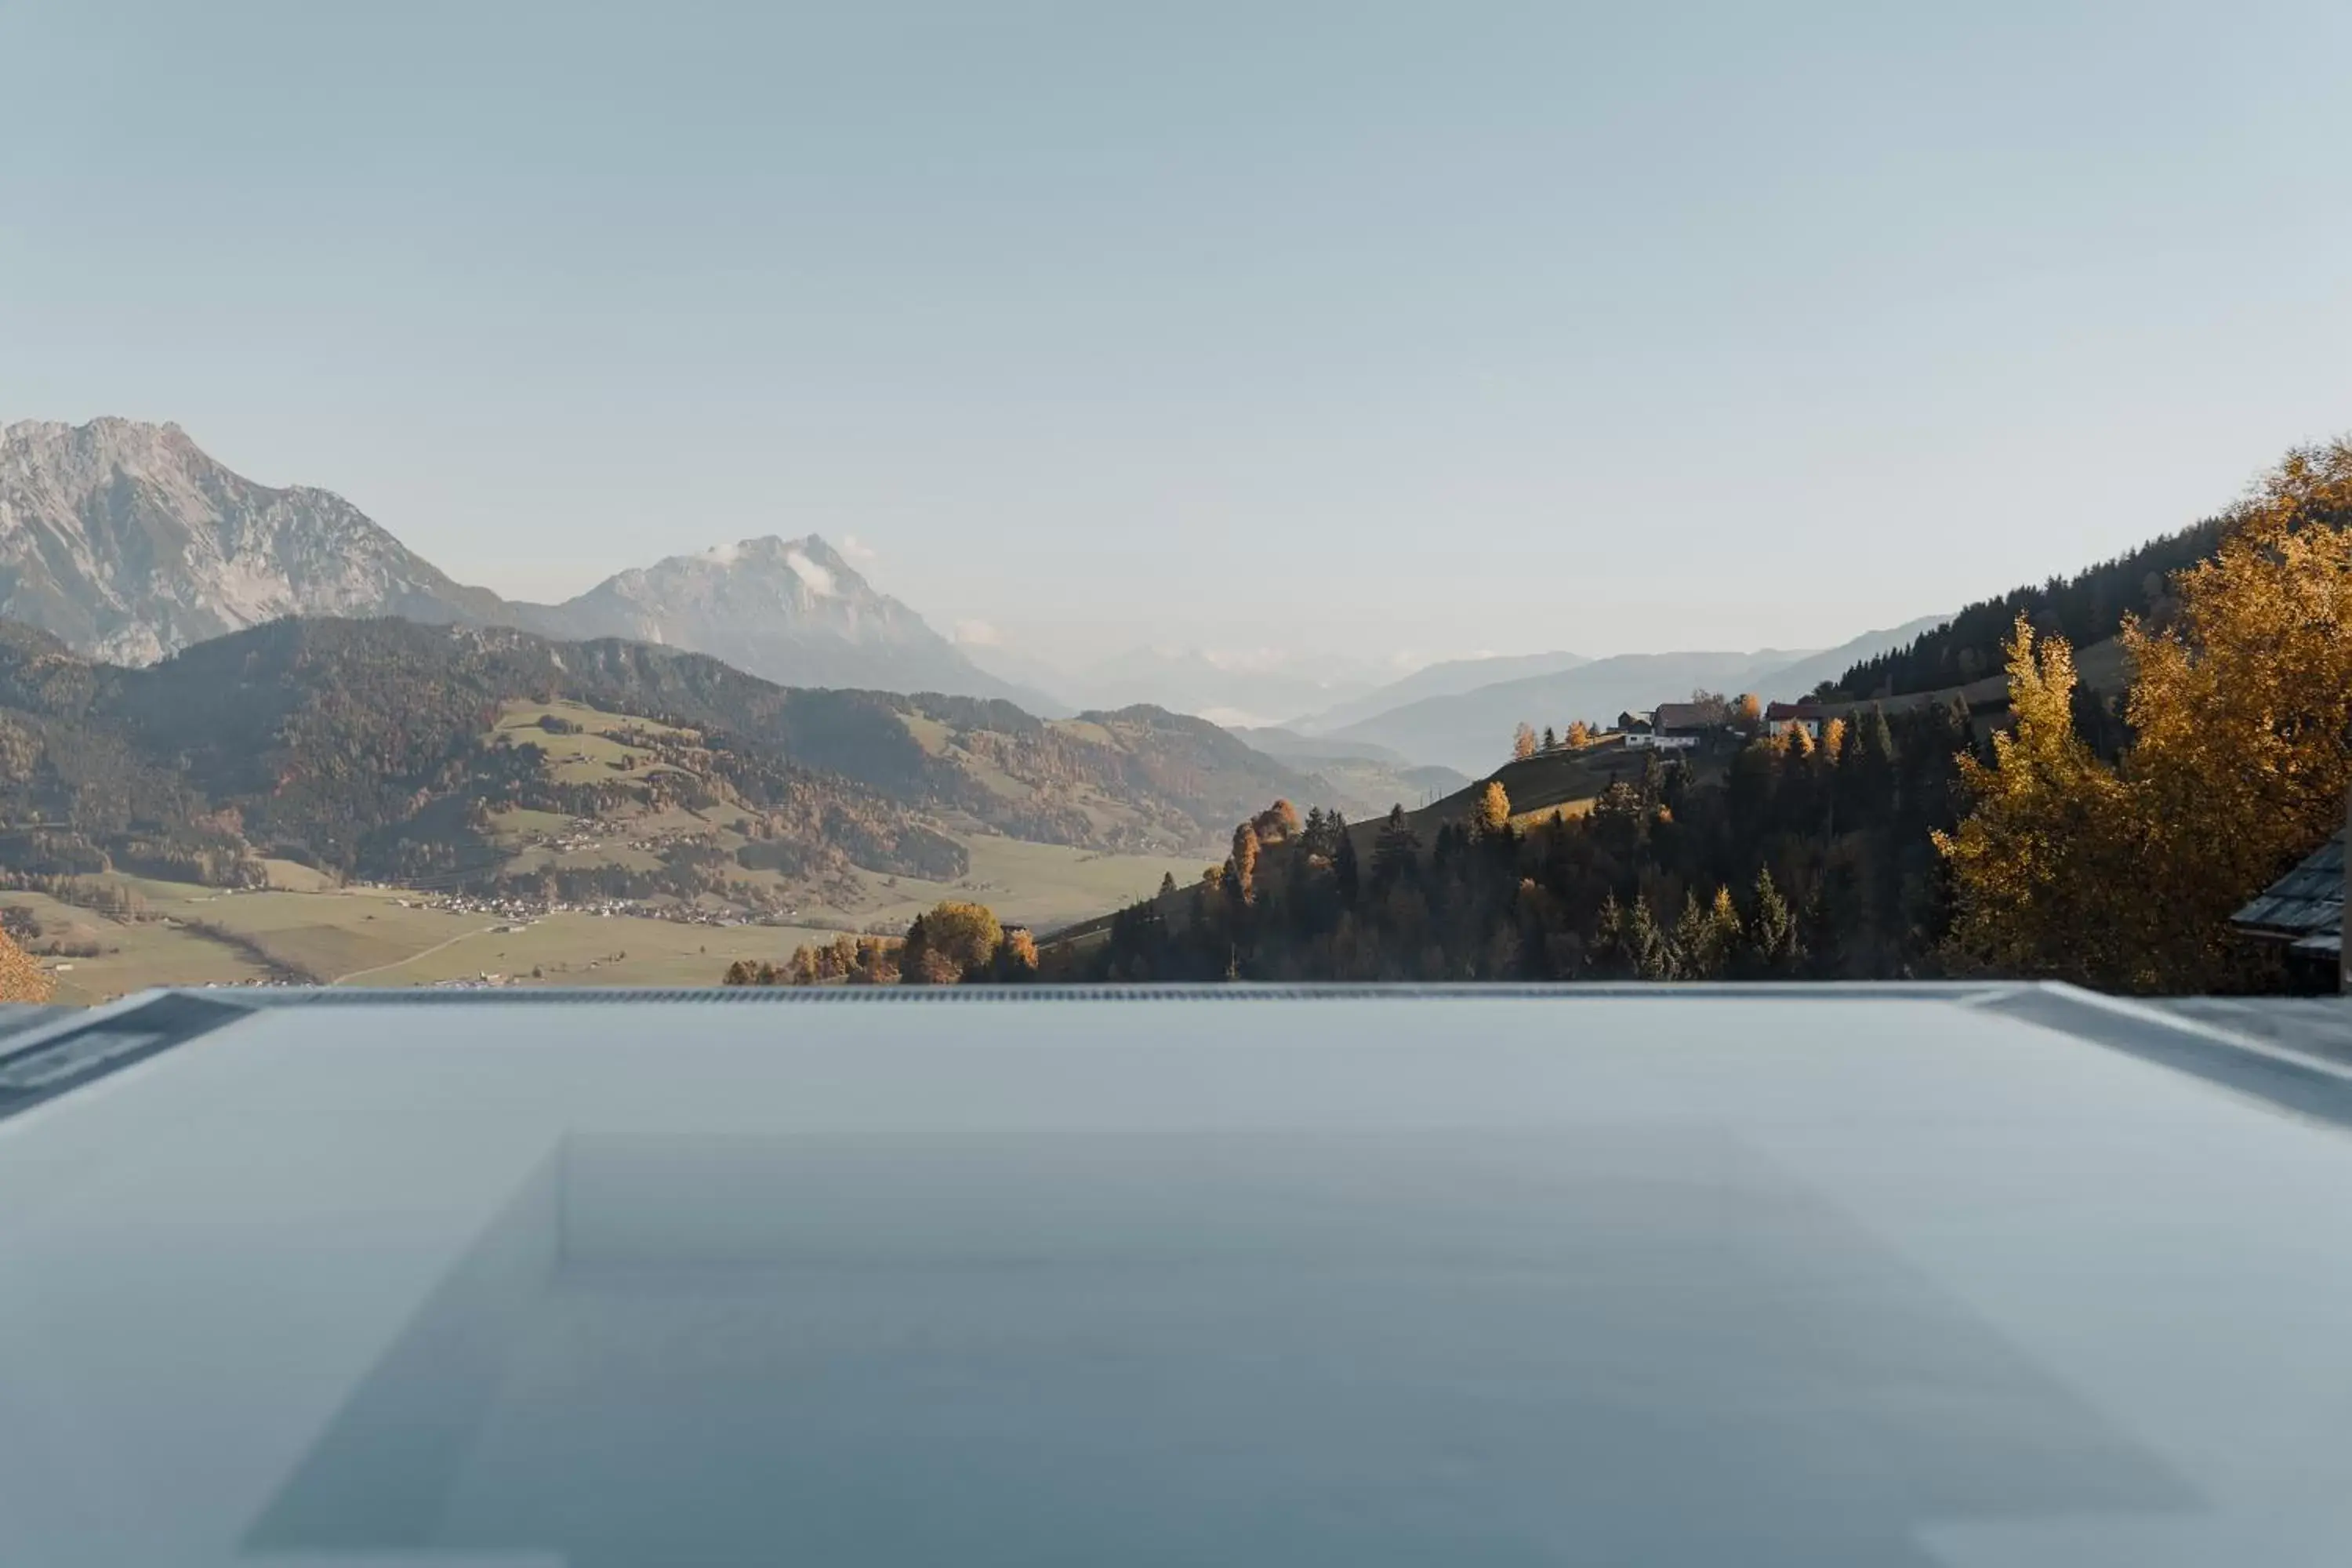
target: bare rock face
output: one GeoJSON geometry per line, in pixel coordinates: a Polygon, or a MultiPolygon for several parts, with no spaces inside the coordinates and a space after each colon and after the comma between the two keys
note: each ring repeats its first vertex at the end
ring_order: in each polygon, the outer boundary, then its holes
{"type": "Polygon", "coordinates": [[[122,664],[150,662],[193,643],[287,615],[394,615],[427,622],[503,620],[498,595],[457,584],[332,492],[305,487],[273,489],[247,480],[205,454],[178,426],[101,417],[83,426],[26,421],[0,429],[0,616],[42,626],[84,653],[122,664]]]}
{"type": "Polygon", "coordinates": [[[689,648],[783,684],[1013,697],[1013,688],[980,670],[907,605],[876,591],[819,535],[799,539],[757,538],[624,572],[565,604],[537,610],[537,624],[572,637],[614,637],[689,648]]]}
{"type": "Polygon", "coordinates": [[[108,417],[79,426],[28,421],[0,429],[0,616],[47,630],[83,655],[130,666],[152,662],[197,642],[283,616],[396,616],[430,624],[516,626],[562,638],[625,637],[708,654],[778,683],[1003,698],[1028,697],[976,667],[905,604],[877,592],[820,537],[755,539],[622,573],[561,605],[509,603],[489,590],[457,584],[337,494],[310,487],[273,489],[243,478],[205,453],[178,427],[108,417]]]}

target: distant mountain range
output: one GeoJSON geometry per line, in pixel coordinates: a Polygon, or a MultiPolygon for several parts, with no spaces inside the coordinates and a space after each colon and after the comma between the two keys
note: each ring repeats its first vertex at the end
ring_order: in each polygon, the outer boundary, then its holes
{"type": "Polygon", "coordinates": [[[1518,723],[1562,729],[1576,720],[1606,724],[1625,709],[1648,709],[1660,701],[1681,700],[1698,688],[1728,691],[1756,689],[1764,678],[1808,655],[1762,649],[1754,653],[1710,652],[1624,655],[1586,662],[1562,671],[1484,685],[1466,691],[1424,698],[1342,727],[1333,733],[1339,739],[1372,742],[1417,758],[1433,759],[1476,776],[1490,772],[1509,758],[1513,731],[1518,723]]]}
{"type": "Polygon", "coordinates": [[[1585,656],[1563,651],[1528,655],[1454,659],[1428,665],[1400,679],[1296,720],[1286,727],[1308,735],[1328,735],[1366,719],[1424,700],[1463,694],[1491,684],[1563,672],[1591,662],[1585,656]]]}
{"type": "MultiPolygon", "coordinates": [[[[1891,650],[1902,648],[1946,626],[1953,617],[1947,614],[1925,616],[1896,626],[1867,632],[1839,646],[1794,663],[1772,674],[1759,694],[1771,700],[1790,700],[1809,694],[1825,683],[1842,687],[1850,670],[1891,650]]],[[[1856,698],[1871,695],[1864,689],[1853,689],[1846,694],[1856,698]]]]}
{"type": "Polygon", "coordinates": [[[1266,725],[1284,715],[1318,710],[1372,690],[1391,673],[1381,664],[1325,654],[1262,650],[1237,652],[1146,646],[1087,661],[1083,668],[1054,667],[1013,648],[991,647],[966,650],[981,667],[1081,707],[1104,707],[1142,702],[1203,717],[1228,728],[1266,725]]]}
{"type": "Polygon", "coordinates": [[[1380,813],[1397,804],[1412,807],[1454,793],[1473,782],[1465,774],[1439,764],[1416,764],[1396,752],[1370,742],[1338,738],[1303,735],[1284,727],[1234,727],[1229,731],[1256,750],[1286,764],[1306,770],[1332,787],[1338,803],[1350,814],[1380,813]]]}
{"type": "Polygon", "coordinates": [[[1412,765],[1410,759],[1394,751],[1373,742],[1306,734],[1286,726],[1254,726],[1230,725],[1229,731],[1268,755],[1284,759],[1352,760],[1401,767],[1412,765]]]}
{"type": "MultiPolygon", "coordinates": [[[[1620,656],[1575,663],[1559,670],[1422,698],[1336,728],[1321,739],[1371,743],[1416,759],[1432,759],[1478,776],[1507,759],[1512,734],[1518,723],[1563,729],[1576,719],[1605,725],[1625,710],[1643,710],[1703,689],[1732,695],[1751,691],[1766,700],[1794,700],[1854,665],[1889,648],[1903,647],[1947,617],[1937,616],[1863,636],[1827,651],[1691,652],[1620,656]]],[[[1470,670],[1488,661],[1470,661],[1470,670]]]]}
{"type": "Polygon", "coordinates": [[[1077,671],[1048,672],[1004,649],[977,649],[994,673],[901,602],[877,592],[821,537],[752,539],[623,572],[562,605],[522,603],[451,579],[334,492],[306,487],[270,488],[241,477],[205,453],[178,426],[102,417],[79,426],[26,421],[0,429],[0,616],[49,631],[84,657],[133,666],[279,616],[394,616],[425,624],[516,628],[557,640],[621,638],[708,655],[778,685],[1003,700],[1036,715],[1147,706],[1234,725],[1263,726],[1273,714],[1306,714],[1264,742],[1339,784],[1359,807],[1375,795],[1408,798],[1442,784],[1441,775],[1405,776],[1436,763],[1476,773],[1501,757],[1514,724],[1596,720],[1685,695],[1695,687],[1793,697],[1912,637],[1942,617],[1867,636],[1825,653],[1685,653],[1592,659],[1569,652],[1445,661],[1381,685],[1377,665],[1332,658],[1142,647],[1077,671]]]}
{"type": "Polygon", "coordinates": [[[904,604],[877,593],[820,537],[756,539],[623,573],[561,605],[525,604],[453,581],[334,492],[307,487],[270,488],[241,477],[206,454],[177,426],[102,417],[79,426],[27,421],[0,428],[0,616],[47,629],[86,656],[128,664],[146,663],[205,639],[286,616],[394,616],[425,623],[514,626],[558,638],[619,637],[707,653],[782,685],[917,691],[1023,700],[1038,707],[1037,694],[981,670],[904,604]]]}

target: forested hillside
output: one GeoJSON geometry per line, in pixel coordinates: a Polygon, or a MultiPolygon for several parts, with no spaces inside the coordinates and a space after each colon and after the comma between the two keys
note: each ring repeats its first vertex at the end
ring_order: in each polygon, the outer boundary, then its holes
{"type": "MultiPolygon", "coordinates": [[[[1431,812],[1360,826],[1276,805],[1238,825],[1223,865],[1042,948],[1037,973],[1070,980],[1876,979],[1934,975],[2053,976],[2139,993],[2273,988],[2284,978],[2277,952],[2232,930],[2231,914],[2342,826],[2352,777],[2352,443],[2292,452],[2258,493],[2222,519],[2015,603],[1994,654],[2008,668],[2002,727],[1982,741],[1960,699],[1871,707],[1773,737],[1751,718],[1715,731],[1696,750],[1610,781],[1586,808],[1528,819],[1501,775],[1431,812]],[[2117,643],[2129,691],[2117,708],[2079,702],[2069,637],[2036,627],[2035,610],[2117,643]],[[2160,573],[2140,594],[2159,614],[2126,620],[2118,595],[2134,572],[2160,573]]],[[[1957,636],[1923,647],[1921,671],[1975,646],[1957,636]]],[[[962,979],[1023,978],[1026,968],[971,964],[962,979]]]]}
{"type": "Polygon", "coordinates": [[[2126,615],[2136,614],[2156,626],[2167,625],[2179,607],[2170,582],[2174,574],[2212,554],[2230,520],[2219,516],[2152,542],[2136,550],[2067,577],[2015,589],[2000,596],[1969,605],[1939,628],[1926,632],[1902,647],[1853,664],[1834,681],[1838,692],[1855,700],[1952,689],[2000,672],[2004,665],[2004,647],[2021,614],[2041,633],[2061,636],[2080,648],[2116,636],[2126,615]]]}
{"type": "MultiPolygon", "coordinates": [[[[391,621],[281,622],[203,645],[154,667],[131,670],[78,658],[47,635],[11,626],[0,643],[0,867],[23,876],[72,876],[114,868],[226,885],[253,879],[256,856],[278,856],[341,873],[383,879],[494,879],[503,859],[484,838],[485,817],[503,807],[579,813],[595,803],[546,776],[541,751],[492,733],[504,703],[519,696],[555,694],[572,684],[621,697],[631,689],[617,666],[519,635],[469,633],[391,621]]],[[[813,876],[830,863],[917,874],[955,869],[961,852],[903,805],[862,784],[796,764],[774,747],[717,731],[705,738],[702,786],[761,815],[769,835],[804,846],[813,876]]]]}
{"type": "Polygon", "coordinates": [[[1048,971],[1099,979],[1554,979],[1864,978],[1939,973],[1948,892],[1929,834],[1954,822],[1952,788],[1966,715],[1937,706],[1834,731],[1818,747],[1798,730],[1789,743],[1730,744],[1727,756],[1661,763],[1653,752],[1637,778],[1609,784],[1584,815],[1557,814],[1525,830],[1513,826],[1507,791],[1495,783],[1459,818],[1420,828],[1403,814],[1354,828],[1311,814],[1294,836],[1249,829],[1213,878],[1121,914],[1099,946],[1047,954],[1048,971]]]}
{"type": "Polygon", "coordinates": [[[959,852],[938,830],[959,826],[1077,847],[1182,849],[1222,841],[1225,821],[1268,793],[1310,795],[1318,786],[1205,723],[1143,709],[1047,724],[1003,701],[780,688],[700,656],[615,640],[584,643],[389,620],[285,620],[201,644],[151,668],[124,668],[80,658],[47,634],[8,626],[0,643],[0,868],[48,876],[133,867],[197,880],[237,881],[262,853],[370,878],[446,877],[495,862],[480,840],[479,817],[504,805],[571,811],[542,776],[544,758],[496,730],[507,704],[571,699],[604,712],[693,728],[706,781],[761,813],[769,841],[797,844],[807,860],[846,859],[879,871],[932,876],[959,852]]]}
{"type": "Polygon", "coordinates": [[[14,623],[0,622],[0,867],[65,876],[106,868],[110,865],[204,880],[236,881],[249,855],[236,822],[219,816],[207,795],[170,759],[157,754],[113,709],[121,698],[120,669],[79,658],[50,635],[14,623]]]}
{"type": "Polygon", "coordinates": [[[1051,960],[1103,978],[1151,975],[1711,978],[1774,975],[1878,979],[1939,973],[2054,976],[2137,992],[2242,990],[2278,984],[2278,954],[2232,931],[2230,915],[2343,825],[2352,773],[2352,444],[2292,452],[2257,494],[2220,520],[2014,604],[2003,642],[2010,725],[1979,745],[1957,699],[1829,721],[1817,743],[1801,728],[1740,743],[1717,785],[1677,761],[1607,788],[1588,815],[1518,832],[1501,782],[1423,843],[1400,813],[1370,839],[1312,822],[1273,854],[1245,827],[1223,871],[1188,895],[1129,910],[1095,950],[1065,949],[1051,960]],[[2036,614],[2119,642],[2130,689],[2118,709],[2079,702],[2068,636],[2036,628],[2036,614]],[[2136,571],[2153,615],[2126,616],[2117,596],[2136,571]]]}

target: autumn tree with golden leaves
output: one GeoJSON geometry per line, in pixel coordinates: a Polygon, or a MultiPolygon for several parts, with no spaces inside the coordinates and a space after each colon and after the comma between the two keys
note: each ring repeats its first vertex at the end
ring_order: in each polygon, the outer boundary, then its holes
{"type": "Polygon", "coordinates": [[[1252,819],[1252,826],[1261,845],[1287,841],[1297,837],[1301,829],[1301,819],[1296,807],[1287,798],[1279,798],[1252,819]]]}
{"type": "Polygon", "coordinates": [[[2164,879],[2153,892],[2164,916],[2147,931],[2143,962],[2165,985],[2223,984],[2243,955],[2226,927],[2231,912],[2341,826],[2352,775],[2352,443],[2294,453],[2240,512],[2215,557],[2175,576],[2179,613],[2161,631],[2127,620],[2122,642],[2137,675],[2125,712],[2136,740],[2125,758],[2150,873],[2164,879]]]}
{"type": "Polygon", "coordinates": [[[0,1003],[47,1003],[53,998],[55,986],[54,978],[4,931],[0,931],[0,1003]]]}
{"type": "Polygon", "coordinates": [[[1253,824],[1245,823],[1236,827],[1233,839],[1232,854],[1226,864],[1228,886],[1244,903],[1254,900],[1255,893],[1255,874],[1260,854],[1260,841],[1253,824]]]}
{"type": "Polygon", "coordinates": [[[2215,556],[2176,575],[2177,614],[2160,629],[2127,616],[2120,639],[2135,675],[2125,711],[2134,739],[2113,769],[2094,757],[2071,723],[2072,654],[2062,638],[2040,639],[2021,615],[2009,650],[2014,733],[1996,739],[1995,766],[1962,764],[1973,812],[1938,844],[1952,867],[1958,906],[1951,942],[1961,956],[2011,973],[2060,974],[2137,992],[2229,989],[2248,980],[2254,958],[2229,928],[2229,915],[2340,824],[2352,775],[2352,443],[2294,453],[2234,514],[2215,556]]]}
{"type": "Polygon", "coordinates": [[[1501,833],[1508,825],[1511,810],[1507,792],[1499,780],[1488,780],[1474,801],[1470,825],[1475,837],[1486,837],[1501,833]]]}
{"type": "Polygon", "coordinates": [[[2113,920],[2116,892],[2105,877],[2132,811],[2121,782],[2075,732],[2070,713],[2076,675],[2071,649],[2062,637],[2037,642],[2030,623],[2021,615],[2010,646],[2009,673],[2013,727],[1993,737],[1994,763],[1990,766],[1965,753],[1959,760],[1961,784],[1973,807],[1954,831],[1933,836],[1952,868],[1956,900],[1950,945],[1970,962],[2002,973],[2051,973],[2095,984],[2110,981],[2124,944],[2113,920]]]}

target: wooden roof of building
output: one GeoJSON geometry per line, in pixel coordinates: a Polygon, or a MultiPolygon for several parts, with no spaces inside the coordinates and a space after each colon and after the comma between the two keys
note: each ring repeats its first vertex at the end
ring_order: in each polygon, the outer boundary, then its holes
{"type": "Polygon", "coordinates": [[[2339,829],[2327,842],[2233,915],[2231,923],[2249,934],[2289,942],[2304,952],[2340,952],[2346,885],[2346,833],[2339,829]]]}
{"type": "Polygon", "coordinates": [[[1713,710],[1710,705],[1693,703],[1661,703],[1654,709],[1653,724],[1655,731],[1702,729],[1719,726],[1722,721],[1720,715],[1713,710]]]}

